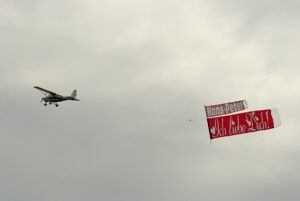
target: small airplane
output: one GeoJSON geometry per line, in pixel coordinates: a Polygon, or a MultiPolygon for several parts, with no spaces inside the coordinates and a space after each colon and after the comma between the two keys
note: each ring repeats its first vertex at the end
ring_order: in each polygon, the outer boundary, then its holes
{"type": "Polygon", "coordinates": [[[56,103],[58,102],[67,101],[65,100],[79,101],[79,99],[76,99],[77,94],[77,90],[73,90],[72,94],[69,96],[63,96],[56,93],[42,88],[37,86],[35,86],[33,87],[41,91],[41,92],[46,96],[41,99],[41,102],[45,101],[44,106],[47,106],[47,104],[52,105],[50,104],[55,103],[55,106],[57,107],[60,106],[56,103]]]}

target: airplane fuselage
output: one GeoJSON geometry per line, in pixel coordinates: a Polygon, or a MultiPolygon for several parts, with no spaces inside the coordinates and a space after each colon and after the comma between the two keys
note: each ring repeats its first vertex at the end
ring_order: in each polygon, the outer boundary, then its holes
{"type": "Polygon", "coordinates": [[[69,96],[64,96],[58,97],[58,96],[56,97],[48,96],[41,99],[45,102],[47,102],[52,103],[53,101],[53,103],[58,102],[66,101],[67,100],[72,100],[77,101],[79,100],[69,96]]]}

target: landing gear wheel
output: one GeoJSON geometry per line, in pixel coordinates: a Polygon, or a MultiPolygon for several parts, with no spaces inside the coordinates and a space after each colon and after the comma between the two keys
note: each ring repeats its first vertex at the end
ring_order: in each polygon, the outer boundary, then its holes
{"type": "Polygon", "coordinates": [[[57,107],[60,105],[56,104],[54,105],[57,107]]]}
{"type": "Polygon", "coordinates": [[[44,106],[47,106],[47,103],[45,103],[44,106]]]}

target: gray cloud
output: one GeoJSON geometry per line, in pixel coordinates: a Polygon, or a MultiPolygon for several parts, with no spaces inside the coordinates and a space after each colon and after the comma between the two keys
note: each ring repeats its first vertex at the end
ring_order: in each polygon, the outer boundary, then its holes
{"type": "Polygon", "coordinates": [[[153,1],[149,2],[131,1],[30,1],[22,2],[17,0],[0,2],[0,30],[1,34],[0,59],[1,97],[0,174],[0,200],[53,201],[106,200],[110,201],[139,200],[152,201],[213,200],[296,200],[299,182],[298,165],[299,140],[297,136],[299,76],[297,53],[298,29],[298,3],[294,1],[185,1],[153,1]],[[210,142],[203,107],[205,105],[246,98],[251,110],[277,106],[282,117],[282,126],[273,130],[247,135],[226,138],[210,142]],[[33,88],[34,84],[68,95],[76,87],[82,101],[78,103],[62,103],[59,108],[43,107],[39,102],[41,94],[33,88]],[[193,119],[192,123],[187,122],[189,118],[193,119]]]}

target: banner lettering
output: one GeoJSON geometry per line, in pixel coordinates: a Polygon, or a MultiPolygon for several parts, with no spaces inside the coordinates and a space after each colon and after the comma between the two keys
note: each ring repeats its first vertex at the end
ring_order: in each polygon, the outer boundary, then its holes
{"type": "Polygon", "coordinates": [[[244,100],[240,100],[242,101],[238,101],[222,104],[209,106],[205,106],[206,114],[207,118],[209,118],[217,116],[224,115],[240,111],[247,109],[248,106],[246,101],[244,100]]]}
{"type": "Polygon", "coordinates": [[[207,119],[209,128],[210,135],[211,139],[242,134],[271,129],[280,125],[280,120],[278,112],[276,109],[269,109],[267,110],[260,110],[232,115],[225,116],[212,118],[207,119]]]}

